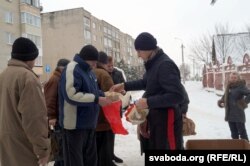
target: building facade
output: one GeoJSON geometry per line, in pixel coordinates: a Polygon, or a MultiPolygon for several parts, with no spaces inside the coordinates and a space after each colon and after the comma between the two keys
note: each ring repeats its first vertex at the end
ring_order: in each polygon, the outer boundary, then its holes
{"type": "MultiPolygon", "coordinates": [[[[115,59],[115,63],[119,63],[122,59],[128,66],[137,66],[143,62],[137,58],[136,52],[133,45],[134,39],[129,35],[122,32],[116,27],[103,20],[98,19],[89,12],[83,8],[75,8],[71,9],[51,12],[46,13],[42,13],[42,24],[43,56],[43,62],[45,66],[49,66],[53,71],[56,66],[58,59],[63,58],[72,59],[76,53],[79,53],[80,49],[85,45],[90,44],[94,45],[99,51],[104,51],[115,59]]],[[[52,72],[48,72],[42,77],[47,81],[51,73],[52,72]]]]}
{"type": "Polygon", "coordinates": [[[42,47],[42,41],[41,20],[40,13],[41,9],[39,0],[0,0],[0,44],[0,72],[6,67],[7,63],[11,56],[12,45],[15,39],[19,37],[26,37],[32,40],[37,46],[39,50],[39,56],[37,57],[35,66],[33,70],[39,75],[43,75],[43,67],[42,58],[43,54],[42,47]]]}
{"type": "Polygon", "coordinates": [[[55,69],[58,59],[65,58],[72,60],[75,54],[79,52],[82,47],[87,44],[91,44],[97,47],[97,50],[104,51],[115,59],[115,65],[122,61],[123,61],[128,68],[135,68],[138,66],[142,66],[142,61],[138,59],[133,45],[134,39],[129,35],[120,31],[118,28],[107,22],[99,19],[83,8],[79,8],[43,13],[41,15],[42,8],[40,5],[40,0],[0,0],[0,61],[0,73],[7,65],[8,61],[11,57],[11,53],[12,45],[16,38],[21,37],[26,37],[32,40],[37,46],[39,50],[39,55],[36,61],[35,66],[33,69],[40,77],[42,82],[48,80],[53,70],[55,69]]]}

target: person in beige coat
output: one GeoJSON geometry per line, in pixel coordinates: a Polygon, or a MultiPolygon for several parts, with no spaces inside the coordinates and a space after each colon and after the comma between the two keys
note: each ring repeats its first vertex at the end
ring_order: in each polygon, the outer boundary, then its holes
{"type": "Polygon", "coordinates": [[[43,166],[47,164],[50,148],[50,142],[48,138],[48,125],[46,105],[40,82],[36,74],[31,70],[34,66],[35,60],[38,55],[38,50],[35,44],[31,40],[21,37],[16,39],[12,47],[11,57],[5,70],[0,75],[0,166],[43,166]]]}

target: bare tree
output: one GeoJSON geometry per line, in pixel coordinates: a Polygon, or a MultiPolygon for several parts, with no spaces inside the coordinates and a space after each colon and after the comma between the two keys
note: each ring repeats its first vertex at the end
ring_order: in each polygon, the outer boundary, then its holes
{"type": "Polygon", "coordinates": [[[238,61],[242,60],[243,57],[245,52],[250,49],[250,32],[246,32],[242,33],[238,33],[236,37],[235,38],[235,48],[237,52],[240,55],[237,57],[235,57],[235,60],[238,61]]]}
{"type": "Polygon", "coordinates": [[[233,51],[234,38],[231,37],[235,34],[230,33],[233,31],[229,28],[228,24],[224,25],[222,25],[220,24],[215,26],[215,31],[216,35],[214,35],[215,46],[217,58],[218,61],[222,63],[225,63],[226,57],[230,55],[233,51]]]}
{"type": "Polygon", "coordinates": [[[190,59],[194,59],[198,62],[204,63],[207,64],[212,61],[212,54],[213,50],[212,46],[213,40],[215,46],[214,51],[217,57],[213,57],[214,59],[213,58],[214,61],[218,60],[219,62],[224,63],[226,59],[226,57],[230,55],[233,51],[234,47],[233,46],[234,42],[234,38],[231,36],[235,34],[231,34],[232,30],[229,28],[228,24],[225,25],[216,25],[215,28],[215,35],[211,35],[210,33],[204,34],[200,39],[193,41],[190,47],[191,53],[189,56],[190,59]]]}
{"type": "Polygon", "coordinates": [[[191,52],[191,55],[189,55],[190,59],[194,59],[198,62],[204,63],[207,64],[210,60],[211,62],[211,46],[212,36],[208,33],[209,34],[204,34],[201,38],[197,40],[192,42],[192,44],[190,48],[191,52]]]}

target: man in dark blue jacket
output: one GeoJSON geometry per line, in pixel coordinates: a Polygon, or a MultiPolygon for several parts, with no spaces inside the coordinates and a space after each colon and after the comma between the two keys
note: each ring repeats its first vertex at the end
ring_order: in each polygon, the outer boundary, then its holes
{"type": "Polygon", "coordinates": [[[95,75],[92,71],[96,66],[99,54],[97,50],[94,46],[90,45],[85,45],[82,49],[79,54],[76,54],[73,61],[69,63],[65,69],[62,73],[60,82],[59,87],[59,124],[63,127],[64,131],[64,155],[65,165],[70,166],[97,166],[97,155],[96,146],[95,129],[97,124],[97,120],[99,112],[99,103],[101,106],[112,103],[109,99],[105,98],[103,92],[99,91],[95,75]]]}
{"type": "Polygon", "coordinates": [[[179,70],[175,63],[157,46],[157,41],[150,33],[144,32],[139,34],[134,43],[135,48],[139,57],[143,59],[146,71],[146,72],[141,80],[133,81],[114,85],[110,90],[118,91],[127,90],[125,91],[138,90],[145,90],[144,96],[136,102],[137,110],[149,108],[149,113],[147,117],[149,128],[150,133],[149,144],[149,149],[161,149],[168,150],[183,149],[182,137],[182,114],[179,105],[184,101],[184,96],[181,83],[180,74],[179,70]]]}

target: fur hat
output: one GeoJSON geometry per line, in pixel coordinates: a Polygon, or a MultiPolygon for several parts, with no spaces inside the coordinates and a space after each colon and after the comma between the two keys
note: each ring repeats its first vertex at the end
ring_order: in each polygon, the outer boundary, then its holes
{"type": "Polygon", "coordinates": [[[36,59],[39,53],[38,49],[34,43],[34,42],[27,38],[22,37],[18,37],[14,42],[12,46],[11,58],[16,59],[23,61],[30,61],[36,59]]]}
{"type": "Polygon", "coordinates": [[[87,45],[83,47],[80,52],[79,55],[83,60],[98,61],[99,54],[96,48],[92,45],[87,45]]]}
{"type": "Polygon", "coordinates": [[[61,66],[62,67],[66,67],[67,65],[70,61],[67,59],[59,59],[59,61],[57,63],[57,67],[61,66]]]}
{"type": "Polygon", "coordinates": [[[98,62],[103,64],[107,64],[108,62],[108,57],[106,53],[102,51],[100,51],[99,54],[98,62]]]}
{"type": "Polygon", "coordinates": [[[157,41],[154,37],[154,36],[147,32],[142,32],[144,33],[139,34],[135,40],[134,45],[136,50],[153,50],[157,48],[157,41]]]}

